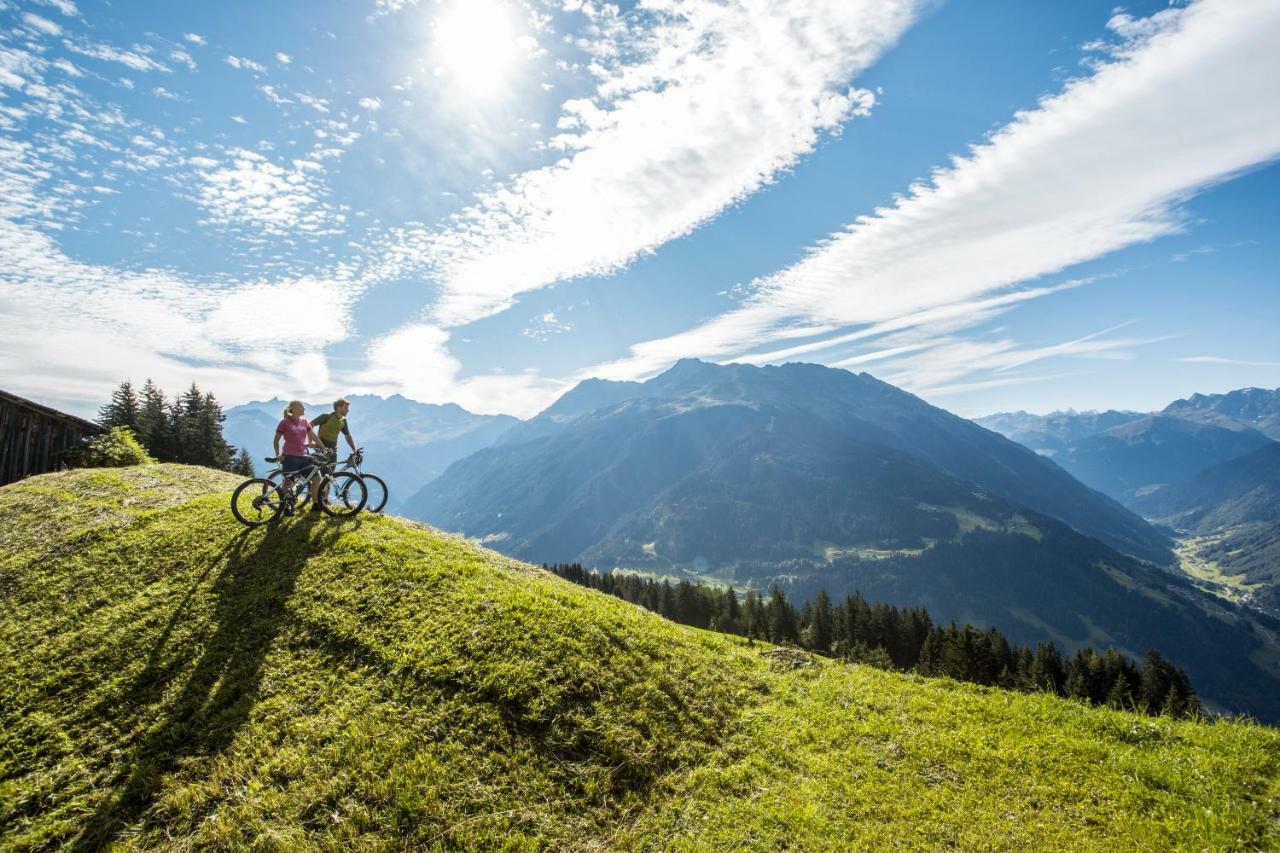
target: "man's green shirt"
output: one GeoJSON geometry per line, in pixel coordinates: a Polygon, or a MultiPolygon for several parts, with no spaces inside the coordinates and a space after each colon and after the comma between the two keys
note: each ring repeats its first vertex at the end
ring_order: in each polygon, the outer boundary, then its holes
{"type": "Polygon", "coordinates": [[[317,434],[323,444],[329,447],[336,447],[339,434],[344,434],[350,439],[350,435],[346,419],[332,412],[328,412],[320,415],[311,421],[311,425],[317,429],[317,434]]]}

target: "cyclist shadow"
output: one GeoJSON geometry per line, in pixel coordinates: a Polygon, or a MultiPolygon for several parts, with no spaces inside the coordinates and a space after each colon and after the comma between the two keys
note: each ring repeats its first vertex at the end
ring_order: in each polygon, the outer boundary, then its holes
{"type": "Polygon", "coordinates": [[[227,749],[257,702],[264,662],[289,618],[287,605],[309,558],[325,549],[340,535],[360,526],[360,519],[323,520],[308,516],[270,529],[263,538],[243,531],[224,550],[225,562],[210,588],[215,599],[207,639],[187,645],[188,656],[165,659],[162,652],[178,620],[207,575],[202,575],[177,608],[148,659],[148,667],[134,682],[139,691],[129,703],[139,708],[165,692],[170,681],[187,668],[192,653],[200,655],[179,695],[164,709],[129,758],[127,774],[91,816],[72,846],[73,850],[98,850],[108,845],[121,830],[143,818],[165,776],[187,758],[212,758],[227,749]]]}

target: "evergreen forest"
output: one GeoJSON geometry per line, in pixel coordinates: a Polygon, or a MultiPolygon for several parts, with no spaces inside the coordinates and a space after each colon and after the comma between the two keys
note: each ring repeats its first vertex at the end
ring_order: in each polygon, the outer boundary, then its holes
{"type": "Polygon", "coordinates": [[[872,604],[856,592],[837,605],[822,588],[812,600],[797,609],[776,584],[766,597],[749,588],[741,600],[733,587],[714,587],[687,581],[652,580],[633,574],[592,572],[575,563],[543,566],[560,577],[638,605],[678,623],[782,645],[789,645],[825,656],[896,670],[1027,692],[1046,692],[1092,704],[1176,717],[1198,716],[1202,709],[1187,674],[1153,649],[1148,651],[1141,666],[1113,648],[1100,653],[1086,646],[1066,656],[1051,642],[1037,643],[1035,648],[1010,644],[1002,633],[994,627],[983,630],[968,624],[935,625],[925,609],[872,604]]]}
{"type": "Polygon", "coordinates": [[[222,429],[225,416],[214,394],[201,391],[195,382],[182,394],[170,400],[151,379],[147,379],[139,393],[128,379],[113,392],[109,402],[100,409],[97,421],[107,428],[127,428],[147,452],[158,461],[198,465],[248,476],[255,476],[252,461],[246,449],[236,449],[225,440],[222,429]]]}

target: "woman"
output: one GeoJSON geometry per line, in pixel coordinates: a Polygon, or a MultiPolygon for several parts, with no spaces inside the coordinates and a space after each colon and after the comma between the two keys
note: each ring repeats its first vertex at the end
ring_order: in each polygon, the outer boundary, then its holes
{"type": "MultiPolygon", "coordinates": [[[[293,400],[283,412],[283,418],[277,426],[274,438],[274,448],[276,457],[281,459],[283,473],[287,476],[307,476],[313,466],[307,454],[307,446],[322,447],[321,443],[307,419],[302,416],[306,409],[301,401],[293,400]],[[284,445],[282,457],[281,452],[282,439],[284,445]]],[[[310,484],[312,512],[321,512],[319,497],[320,478],[313,478],[310,484]]]]}

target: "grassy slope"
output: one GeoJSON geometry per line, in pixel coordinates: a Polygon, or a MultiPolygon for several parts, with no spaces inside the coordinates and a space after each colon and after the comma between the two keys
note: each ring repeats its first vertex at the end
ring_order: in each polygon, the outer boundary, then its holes
{"type": "Polygon", "coordinates": [[[909,845],[1128,847],[1278,846],[1280,733],[1251,725],[1181,723],[822,661],[784,672],[738,639],[685,628],[471,545],[390,518],[292,519],[274,529],[244,531],[229,517],[225,491],[235,480],[203,469],[169,466],[47,475],[0,491],[0,846],[180,847],[259,841],[270,846],[475,847],[773,848],[786,838],[811,848],[897,839],[909,845]]]}

